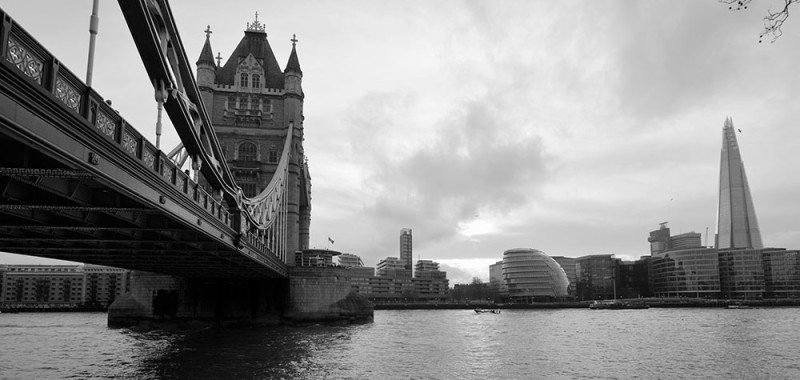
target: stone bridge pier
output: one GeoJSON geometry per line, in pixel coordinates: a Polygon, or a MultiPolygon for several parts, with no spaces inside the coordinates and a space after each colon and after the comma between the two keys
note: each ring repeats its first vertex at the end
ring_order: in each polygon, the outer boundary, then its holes
{"type": "Polygon", "coordinates": [[[325,323],[343,324],[371,322],[373,318],[373,306],[368,300],[352,291],[350,280],[342,271],[331,268],[296,268],[288,278],[251,279],[186,278],[140,271],[131,272],[130,291],[117,298],[108,311],[108,326],[113,327],[143,326],[148,327],[174,326],[183,327],[220,326],[256,326],[284,324],[325,323]]]}

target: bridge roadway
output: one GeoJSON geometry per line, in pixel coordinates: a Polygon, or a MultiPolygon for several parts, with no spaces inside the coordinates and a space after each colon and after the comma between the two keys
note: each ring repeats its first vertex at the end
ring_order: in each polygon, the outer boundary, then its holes
{"type": "Polygon", "coordinates": [[[3,22],[0,26],[0,175],[0,251],[189,277],[262,278],[287,276],[287,266],[257,240],[239,232],[243,217],[237,213],[229,213],[224,201],[205,191],[105,103],[102,97],[83,83],[0,9],[3,22]]]}

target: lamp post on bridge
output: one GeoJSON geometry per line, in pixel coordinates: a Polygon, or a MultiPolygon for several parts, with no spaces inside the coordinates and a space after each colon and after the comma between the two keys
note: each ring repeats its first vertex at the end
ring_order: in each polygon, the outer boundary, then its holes
{"type": "Polygon", "coordinates": [[[89,26],[90,37],[88,57],[86,80],[86,85],[91,88],[92,85],[93,63],[94,57],[96,36],[98,32],[99,21],[98,12],[99,4],[99,0],[93,0],[92,13],[90,17],[90,28],[89,26]]]}

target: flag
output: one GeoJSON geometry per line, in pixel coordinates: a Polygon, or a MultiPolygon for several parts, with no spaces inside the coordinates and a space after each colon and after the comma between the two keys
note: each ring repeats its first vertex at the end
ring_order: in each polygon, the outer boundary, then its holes
{"type": "Polygon", "coordinates": [[[328,241],[332,244],[334,244],[334,240],[332,239],[330,238],[332,237],[328,237],[328,241]]]}

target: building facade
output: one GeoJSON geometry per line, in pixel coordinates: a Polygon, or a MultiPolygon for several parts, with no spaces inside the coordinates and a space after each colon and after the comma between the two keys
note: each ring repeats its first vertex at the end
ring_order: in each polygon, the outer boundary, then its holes
{"type": "Polygon", "coordinates": [[[507,290],[503,295],[513,302],[520,302],[527,303],[537,301],[552,300],[567,297],[569,283],[566,273],[555,260],[538,250],[527,248],[505,250],[503,257],[502,271],[503,275],[503,281],[507,290]]]}
{"type": "Polygon", "coordinates": [[[650,260],[650,276],[653,295],[657,297],[681,297],[718,298],[720,294],[720,279],[719,262],[717,250],[712,248],[696,248],[692,249],[670,251],[653,254],[650,260]]]}
{"type": "Polygon", "coordinates": [[[406,269],[406,262],[396,257],[387,257],[387,258],[380,260],[376,268],[376,275],[380,277],[412,278],[411,271],[410,269],[406,269]]]}
{"type": "Polygon", "coordinates": [[[357,268],[364,267],[363,262],[360,256],[348,253],[342,253],[338,258],[339,262],[339,266],[346,267],[357,268]]]}
{"type": "Polygon", "coordinates": [[[783,299],[793,299],[800,298],[800,251],[796,250],[776,249],[764,249],[762,253],[765,287],[764,298],[783,299]]]}
{"type": "MultiPolygon", "coordinates": [[[[221,56],[215,59],[211,48],[210,29],[206,33],[206,40],[196,65],[197,69],[197,84],[228,164],[237,183],[246,197],[254,197],[267,187],[274,175],[285,149],[290,149],[288,157],[288,195],[286,264],[295,265],[294,252],[308,249],[310,218],[310,177],[303,149],[303,106],[302,73],[296,51],[296,39],[292,37],[292,50],[285,68],[281,69],[268,41],[265,26],[257,20],[248,24],[242,38],[223,65],[221,56]]],[[[201,177],[200,184],[205,183],[201,177]]]]}
{"type": "Polygon", "coordinates": [[[561,267],[564,271],[566,275],[569,282],[568,291],[568,296],[576,296],[577,277],[576,264],[576,259],[574,258],[559,256],[551,256],[561,267]]]}
{"type": "Polygon", "coordinates": [[[88,265],[6,265],[0,266],[0,304],[7,308],[30,307],[52,307],[73,308],[85,306],[103,308],[111,304],[116,298],[129,289],[129,271],[122,269],[86,264],[88,265]]]}
{"type": "Polygon", "coordinates": [[[576,274],[577,278],[576,295],[579,300],[612,299],[616,298],[616,281],[618,277],[618,263],[620,260],[615,258],[613,254],[600,254],[583,256],[576,259],[576,274]]]}

